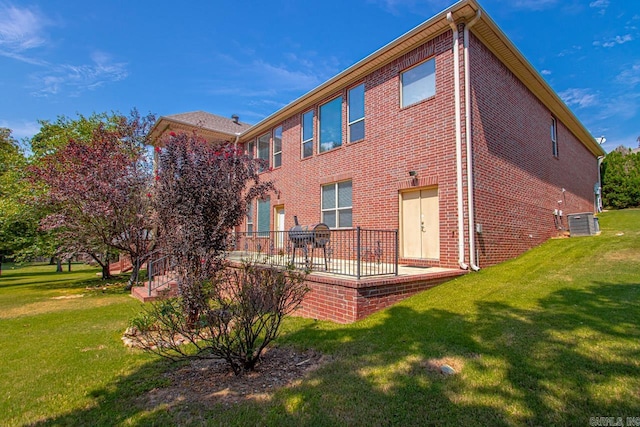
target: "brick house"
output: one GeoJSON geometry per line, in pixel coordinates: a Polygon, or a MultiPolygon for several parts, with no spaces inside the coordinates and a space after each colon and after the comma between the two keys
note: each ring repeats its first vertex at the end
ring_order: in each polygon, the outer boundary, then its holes
{"type": "MultiPolygon", "coordinates": [[[[462,0],[375,52],[253,126],[201,112],[161,117],[151,133],[157,140],[165,131],[197,129],[212,140],[237,142],[255,156],[268,160],[271,168],[263,174],[274,182],[278,190],[268,198],[255,203],[241,231],[287,230],[294,225],[294,215],[304,224],[325,223],[335,230],[356,227],[398,230],[400,264],[468,271],[510,259],[562,232],[567,213],[594,211],[594,183],[598,183],[598,157],[605,155],[603,149],[475,0],[462,0]]],[[[320,315],[341,321],[363,317],[358,313],[350,319],[320,315]]],[[[358,298],[358,285],[354,294],[346,299],[358,298]]]]}

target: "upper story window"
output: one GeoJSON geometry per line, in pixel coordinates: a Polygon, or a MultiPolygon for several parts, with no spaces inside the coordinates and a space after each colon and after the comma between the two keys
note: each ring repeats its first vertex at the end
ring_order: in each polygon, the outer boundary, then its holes
{"type": "Polygon", "coordinates": [[[365,112],[364,99],[364,83],[353,88],[348,91],[348,122],[349,142],[355,142],[364,139],[365,132],[364,123],[365,112]]]}
{"type": "Polygon", "coordinates": [[[401,106],[403,108],[416,103],[435,95],[436,90],[435,83],[435,59],[432,58],[420,64],[401,73],[401,106]]]}
{"type": "Polygon", "coordinates": [[[321,203],[322,211],[322,222],[333,228],[345,228],[352,227],[352,181],[342,181],[344,182],[334,183],[322,186],[322,199],[321,203]]]}
{"type": "Polygon", "coordinates": [[[281,166],[282,162],[282,126],[278,126],[280,127],[275,128],[273,132],[273,167],[276,168],[281,166]]]}
{"type": "Polygon", "coordinates": [[[313,133],[314,111],[312,110],[307,112],[302,115],[302,149],[301,153],[303,159],[313,155],[313,133]]]}
{"type": "Polygon", "coordinates": [[[263,170],[269,167],[270,145],[270,140],[271,134],[270,132],[263,135],[258,138],[257,147],[257,158],[265,160],[267,164],[260,170],[263,170]]]}
{"type": "Polygon", "coordinates": [[[552,145],[552,152],[554,157],[558,157],[558,151],[557,130],[557,122],[555,118],[551,118],[550,134],[552,145]]]}
{"type": "Polygon", "coordinates": [[[321,153],[338,147],[342,145],[342,98],[339,97],[324,104],[319,107],[319,152],[321,153]]]}

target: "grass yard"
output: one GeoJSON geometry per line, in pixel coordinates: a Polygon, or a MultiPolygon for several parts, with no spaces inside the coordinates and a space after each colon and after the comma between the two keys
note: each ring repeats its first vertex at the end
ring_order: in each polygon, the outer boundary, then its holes
{"type": "Polygon", "coordinates": [[[590,425],[591,417],[625,417],[640,417],[640,209],[601,213],[601,236],[552,240],[512,261],[462,277],[420,294],[355,324],[343,325],[296,318],[288,319],[278,343],[302,349],[312,348],[330,356],[332,361],[311,372],[302,380],[265,398],[236,405],[205,406],[179,400],[161,401],[153,408],[139,406],[139,395],[168,383],[162,373],[174,368],[163,361],[123,347],[119,337],[140,304],[115,287],[87,291],[87,285],[96,283],[96,270],[74,266],[75,272],[54,274],[50,266],[4,269],[0,282],[0,425],[202,425],[590,425]],[[432,367],[447,363],[459,372],[447,378],[432,367]]]}

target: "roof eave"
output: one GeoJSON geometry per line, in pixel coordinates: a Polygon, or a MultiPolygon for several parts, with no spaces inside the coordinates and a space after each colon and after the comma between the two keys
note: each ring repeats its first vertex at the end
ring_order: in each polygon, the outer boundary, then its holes
{"type": "Polygon", "coordinates": [[[414,48],[419,44],[427,41],[450,29],[447,19],[447,14],[451,12],[455,20],[468,19],[473,16],[479,7],[474,0],[461,0],[431,18],[358,62],[312,90],[298,98],[253,126],[241,134],[241,140],[247,140],[256,137],[290,116],[301,112],[335,93],[335,91],[357,82],[371,72],[386,65],[414,48]]]}
{"type": "Polygon", "coordinates": [[[475,0],[461,0],[431,18],[358,62],[337,75],[264,119],[241,134],[241,140],[245,141],[256,137],[293,115],[300,113],[333,94],[337,91],[358,81],[374,70],[380,68],[413,49],[421,43],[429,40],[450,29],[446,14],[450,12],[456,22],[470,20],[480,9],[481,17],[471,30],[549,109],[594,155],[598,156],[606,154],[600,145],[549,85],[475,0]]]}
{"type": "Polygon", "coordinates": [[[174,125],[176,129],[185,130],[194,130],[203,136],[207,136],[224,140],[233,140],[240,135],[240,133],[236,134],[204,128],[185,121],[177,120],[169,117],[161,116],[156,122],[149,133],[148,139],[150,144],[154,146],[158,143],[158,139],[169,129],[174,125]]]}

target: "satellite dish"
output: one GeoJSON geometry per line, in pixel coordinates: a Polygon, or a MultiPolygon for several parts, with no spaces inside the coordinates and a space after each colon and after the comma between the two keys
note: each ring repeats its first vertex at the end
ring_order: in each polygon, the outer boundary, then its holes
{"type": "Polygon", "coordinates": [[[600,144],[601,145],[606,142],[606,138],[603,136],[599,137],[594,139],[599,143],[597,144],[600,144]]]}

